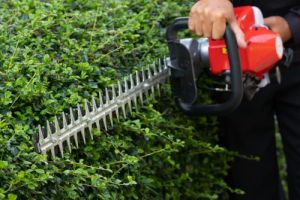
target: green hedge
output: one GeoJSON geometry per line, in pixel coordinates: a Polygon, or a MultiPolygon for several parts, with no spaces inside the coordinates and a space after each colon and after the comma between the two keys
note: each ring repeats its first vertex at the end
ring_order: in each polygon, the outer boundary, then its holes
{"type": "Polygon", "coordinates": [[[127,120],[123,119],[107,132],[94,130],[95,140],[68,154],[62,159],[58,159],[47,162],[45,157],[34,152],[34,140],[37,124],[44,124],[46,119],[56,115],[86,98],[97,95],[98,91],[113,83],[121,77],[153,62],[167,53],[164,37],[165,28],[175,17],[186,16],[193,1],[187,0],[50,0],[2,0],[0,4],[0,154],[0,199],[181,199],[223,199],[228,188],[223,180],[228,168],[228,162],[233,158],[224,149],[216,145],[216,122],[214,118],[194,118],[183,116],[174,106],[168,87],[164,88],[163,96],[142,107],[127,120]]]}

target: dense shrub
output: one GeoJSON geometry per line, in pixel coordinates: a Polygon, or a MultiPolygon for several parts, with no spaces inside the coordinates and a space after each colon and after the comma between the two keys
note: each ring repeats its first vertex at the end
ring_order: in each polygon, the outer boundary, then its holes
{"type": "Polygon", "coordinates": [[[214,118],[194,118],[183,116],[173,105],[168,86],[164,88],[163,96],[142,107],[127,120],[123,119],[107,132],[94,130],[95,140],[68,154],[62,159],[47,161],[45,157],[34,152],[34,139],[37,124],[44,123],[46,119],[56,115],[86,98],[96,95],[100,90],[131,72],[149,64],[166,55],[166,47],[164,39],[165,26],[177,16],[186,16],[193,1],[187,0],[66,0],[2,0],[0,6],[0,162],[0,199],[181,199],[222,199],[227,188],[223,180],[231,157],[224,149],[216,145],[216,123],[214,118]]]}

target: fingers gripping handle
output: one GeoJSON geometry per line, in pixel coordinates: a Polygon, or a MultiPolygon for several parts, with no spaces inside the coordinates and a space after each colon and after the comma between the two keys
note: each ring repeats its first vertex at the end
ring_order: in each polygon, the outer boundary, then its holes
{"type": "MultiPolygon", "coordinates": [[[[230,67],[231,92],[228,100],[223,103],[219,104],[204,105],[200,104],[196,104],[196,105],[183,102],[182,99],[178,98],[175,99],[177,104],[184,113],[190,115],[221,115],[226,114],[231,112],[238,107],[241,102],[243,95],[243,91],[242,74],[239,54],[237,42],[236,38],[230,26],[227,24],[224,37],[228,52],[230,67]]],[[[188,18],[178,18],[172,25],[168,27],[166,35],[168,42],[179,42],[178,35],[178,31],[184,30],[188,28],[188,18]]]]}

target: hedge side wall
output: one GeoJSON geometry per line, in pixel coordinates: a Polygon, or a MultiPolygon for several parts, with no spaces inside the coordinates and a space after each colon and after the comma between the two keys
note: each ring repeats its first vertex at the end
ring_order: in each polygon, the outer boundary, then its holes
{"type": "Polygon", "coordinates": [[[129,73],[149,64],[166,55],[166,46],[164,38],[165,27],[177,16],[186,16],[193,1],[186,0],[54,0],[3,0],[0,4],[0,181],[0,199],[214,199],[224,199],[228,189],[223,180],[231,157],[224,149],[216,145],[216,122],[214,118],[194,118],[183,116],[174,106],[168,87],[164,87],[163,96],[142,107],[127,120],[123,119],[107,132],[94,130],[95,140],[68,154],[62,159],[47,161],[45,157],[34,152],[33,144],[37,125],[45,123],[45,119],[52,117],[71,106],[97,95],[99,91],[129,73]]]}

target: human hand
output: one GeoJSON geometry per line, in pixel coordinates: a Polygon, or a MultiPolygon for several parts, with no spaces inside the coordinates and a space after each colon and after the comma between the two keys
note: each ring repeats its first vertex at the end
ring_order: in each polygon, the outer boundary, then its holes
{"type": "Polygon", "coordinates": [[[236,36],[239,47],[245,48],[247,45],[244,36],[244,34],[240,28],[234,14],[233,7],[232,3],[228,0],[202,0],[195,3],[190,12],[189,19],[189,29],[193,32],[200,36],[208,37],[212,37],[214,39],[221,39],[225,33],[226,21],[231,27],[236,36]]]}
{"type": "Polygon", "coordinates": [[[291,39],[292,38],[292,34],[290,29],[289,26],[288,22],[282,17],[278,16],[272,16],[264,19],[264,21],[265,25],[269,26],[271,30],[279,34],[284,42],[285,42],[291,39]]]}

